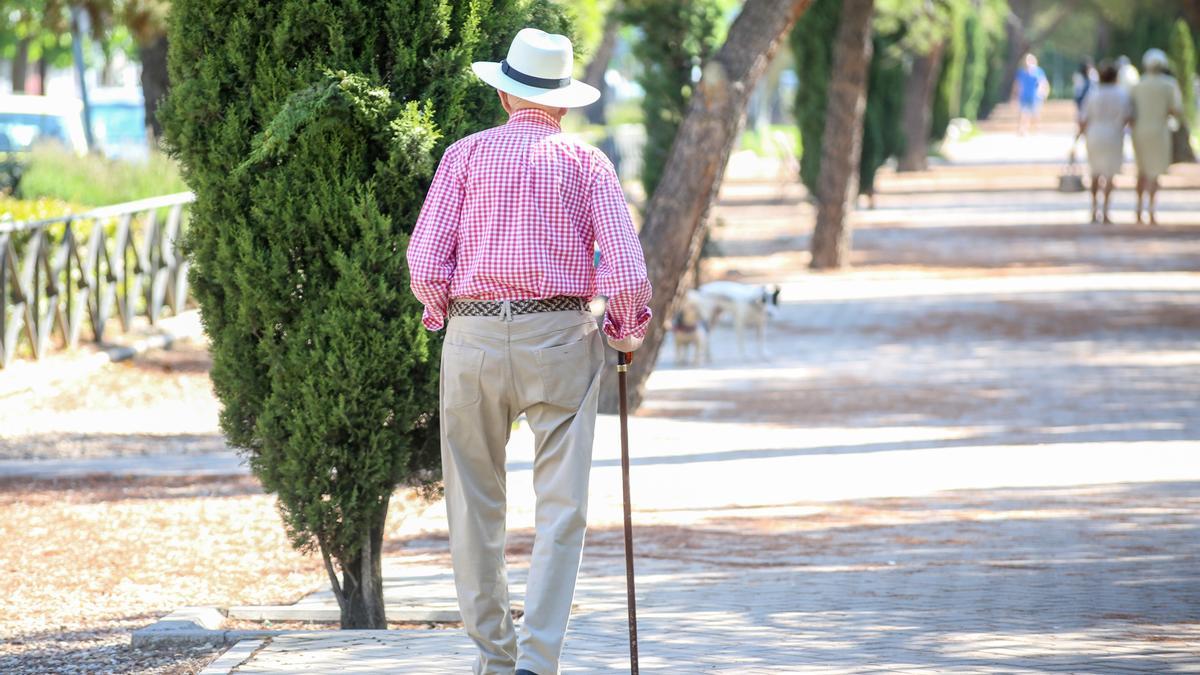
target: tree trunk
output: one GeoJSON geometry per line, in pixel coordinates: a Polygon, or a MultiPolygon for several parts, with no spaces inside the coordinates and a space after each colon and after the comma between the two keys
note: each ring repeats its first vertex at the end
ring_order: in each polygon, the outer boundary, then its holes
{"type": "MultiPolygon", "coordinates": [[[[702,247],[708,210],[717,193],[727,161],[743,123],[747,101],[755,85],[776,52],[785,34],[812,0],[748,0],[730,28],[724,45],[707,63],[673,143],[661,180],[647,203],[640,239],[647,256],[647,270],[655,291],[651,306],[655,320],[629,371],[630,407],[636,410],[644,395],[644,385],[654,366],[665,335],[663,327],[683,289],[682,284],[702,247]]],[[[616,387],[604,387],[601,409],[613,413],[617,407],[616,387]]]]}
{"type": "Polygon", "coordinates": [[[931,111],[932,99],[940,71],[944,44],[940,42],[933,46],[928,54],[914,58],[905,96],[903,119],[906,147],[898,162],[898,171],[922,171],[926,169],[929,139],[931,128],[931,111]]]}
{"type": "Polygon", "coordinates": [[[620,22],[618,18],[620,10],[619,3],[614,3],[607,16],[603,36],[584,72],[583,81],[599,90],[601,95],[598,101],[584,109],[585,116],[591,124],[606,124],[605,100],[607,95],[607,86],[605,80],[605,75],[615,51],[620,22]]]}
{"type": "Polygon", "coordinates": [[[850,198],[857,192],[855,185],[861,154],[864,115],[866,104],[867,76],[872,53],[871,28],[874,0],[845,0],[842,9],[834,49],[825,125],[823,134],[821,168],[818,185],[818,211],[811,247],[812,256],[810,266],[814,269],[831,269],[846,266],[849,251],[850,229],[845,222],[850,198]]]}
{"type": "Polygon", "coordinates": [[[141,82],[143,90],[146,122],[155,144],[162,134],[162,126],[157,117],[157,108],[160,101],[166,96],[169,86],[167,66],[168,40],[164,33],[153,41],[140,47],[139,54],[142,63],[141,82]]]}
{"type": "Polygon", "coordinates": [[[319,542],[334,593],[340,608],[341,629],[386,629],[387,625],[382,584],[382,548],[385,522],[389,500],[385,498],[372,519],[373,523],[363,542],[361,549],[352,559],[337,561],[342,573],[339,580],[324,542],[319,542]]]}
{"type": "Polygon", "coordinates": [[[38,91],[34,92],[30,91],[28,93],[41,95],[43,96],[47,95],[47,91],[49,70],[49,65],[44,55],[36,61],[35,66],[38,77],[38,91]]]}
{"type": "Polygon", "coordinates": [[[1112,27],[1109,21],[1101,17],[1097,19],[1098,22],[1095,47],[1093,53],[1099,56],[1107,55],[1111,49],[1112,37],[1112,27]]]}
{"type": "Polygon", "coordinates": [[[28,67],[28,55],[30,42],[30,38],[23,38],[18,42],[12,62],[11,67],[11,74],[12,90],[14,94],[22,94],[26,92],[26,83],[28,67]]]}

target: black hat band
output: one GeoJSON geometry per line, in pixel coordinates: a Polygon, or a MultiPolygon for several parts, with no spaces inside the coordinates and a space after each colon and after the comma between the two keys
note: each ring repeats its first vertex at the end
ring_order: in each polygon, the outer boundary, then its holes
{"type": "Polygon", "coordinates": [[[556,89],[568,87],[571,82],[571,77],[561,78],[543,78],[530,75],[517,70],[509,65],[506,60],[501,60],[501,66],[502,72],[513,80],[523,84],[544,89],[556,89]]]}

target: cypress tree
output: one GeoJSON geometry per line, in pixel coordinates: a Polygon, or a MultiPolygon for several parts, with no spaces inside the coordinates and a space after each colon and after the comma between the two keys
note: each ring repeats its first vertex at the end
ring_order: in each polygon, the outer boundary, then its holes
{"type": "Polygon", "coordinates": [[[501,58],[515,30],[527,23],[563,33],[557,12],[542,4],[505,0],[424,0],[378,3],[295,0],[173,0],[169,28],[171,92],[160,110],[167,140],[196,196],[185,240],[193,286],[213,355],[212,384],[223,405],[220,423],[229,444],[242,450],[266,490],[275,494],[290,541],[304,551],[320,550],[338,599],[344,628],[386,628],[381,581],[383,527],[391,494],[399,484],[432,484],[438,473],[437,369],[441,338],[422,329],[420,305],[409,292],[404,250],[438,156],[449,142],[504,118],[493,93],[472,78],[470,61],[501,58]]]}
{"type": "Polygon", "coordinates": [[[988,34],[978,11],[969,11],[965,24],[967,54],[965,60],[962,81],[962,88],[960,96],[962,117],[974,121],[978,119],[980,107],[983,97],[988,68],[988,34]]]}
{"type": "Polygon", "coordinates": [[[828,98],[828,85],[832,70],[833,44],[831,37],[837,33],[841,12],[841,0],[814,0],[807,11],[798,20],[790,35],[790,44],[793,52],[798,82],[794,111],[801,138],[800,177],[809,193],[815,195],[820,171],[822,147],[828,98]]]}
{"type": "Polygon", "coordinates": [[[721,19],[721,9],[718,0],[624,0],[621,16],[624,22],[640,28],[643,35],[634,45],[632,51],[641,68],[637,81],[645,91],[642,106],[646,143],[643,151],[641,180],[647,199],[652,195],[660,179],[677,130],[686,112],[692,92],[693,69],[708,59],[719,45],[718,30],[721,19]]]}
{"type": "MultiPolygon", "coordinates": [[[[815,0],[793,29],[790,39],[799,81],[794,110],[801,137],[801,180],[811,194],[815,194],[820,171],[821,154],[827,109],[827,89],[832,67],[832,41],[827,37],[836,34],[841,13],[841,0],[815,0]]],[[[905,68],[897,44],[900,32],[881,36],[876,30],[869,69],[858,187],[859,194],[873,194],[876,171],[888,160],[903,150],[904,136],[900,123],[904,96],[905,68]]]]}
{"type": "Polygon", "coordinates": [[[1196,112],[1195,80],[1196,70],[1196,54],[1190,29],[1184,19],[1178,19],[1173,26],[1169,46],[1170,61],[1172,70],[1178,82],[1182,95],[1186,122],[1190,125],[1194,124],[1196,112]]]}
{"type": "Polygon", "coordinates": [[[966,33],[966,18],[967,8],[963,0],[956,0],[947,3],[947,31],[941,69],[932,104],[932,122],[930,138],[934,140],[943,140],[951,119],[961,115],[961,93],[968,48],[966,33]]]}
{"type": "Polygon", "coordinates": [[[888,159],[903,153],[905,140],[901,122],[905,91],[905,69],[897,47],[896,35],[882,36],[877,33],[874,37],[874,49],[868,77],[868,90],[859,174],[859,194],[873,195],[876,172],[888,159]]]}

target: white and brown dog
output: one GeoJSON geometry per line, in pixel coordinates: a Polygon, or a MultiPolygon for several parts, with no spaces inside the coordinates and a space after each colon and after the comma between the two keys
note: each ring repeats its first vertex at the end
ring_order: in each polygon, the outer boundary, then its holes
{"type": "Polygon", "coordinates": [[[687,303],[695,306],[709,326],[714,326],[722,313],[731,316],[736,333],[739,356],[745,357],[744,334],[748,328],[754,328],[757,338],[757,351],[760,358],[766,358],[765,335],[768,319],[776,315],[778,311],[780,289],[776,286],[749,285],[731,281],[715,281],[703,285],[688,293],[687,303]]]}

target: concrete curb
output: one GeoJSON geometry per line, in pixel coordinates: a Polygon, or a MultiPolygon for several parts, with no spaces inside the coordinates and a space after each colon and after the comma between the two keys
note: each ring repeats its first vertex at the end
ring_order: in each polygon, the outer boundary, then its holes
{"type": "Polygon", "coordinates": [[[227,675],[248,661],[254,654],[268,643],[268,639],[260,640],[244,640],[237,643],[227,651],[208,664],[198,675],[227,675]]]}
{"type": "MultiPolygon", "coordinates": [[[[133,631],[130,645],[136,648],[171,646],[230,646],[248,640],[260,640],[283,634],[314,634],[334,631],[343,632],[336,628],[325,630],[289,630],[247,629],[227,630],[222,628],[228,618],[287,621],[337,622],[340,617],[338,610],[289,606],[252,606],[231,608],[226,612],[211,606],[181,607],[147,627],[133,631]]],[[[387,613],[389,621],[420,623],[455,623],[462,620],[458,610],[389,609],[387,613]]]]}
{"type": "MultiPolygon", "coordinates": [[[[289,606],[250,606],[230,607],[225,614],[230,618],[252,620],[327,622],[340,622],[340,610],[335,607],[328,608],[297,605],[289,606]]],[[[403,608],[387,607],[386,612],[388,622],[423,623],[454,623],[461,622],[461,615],[458,610],[438,609],[423,609],[415,607],[403,608]]],[[[514,608],[520,608],[518,603],[514,608]]]]}

